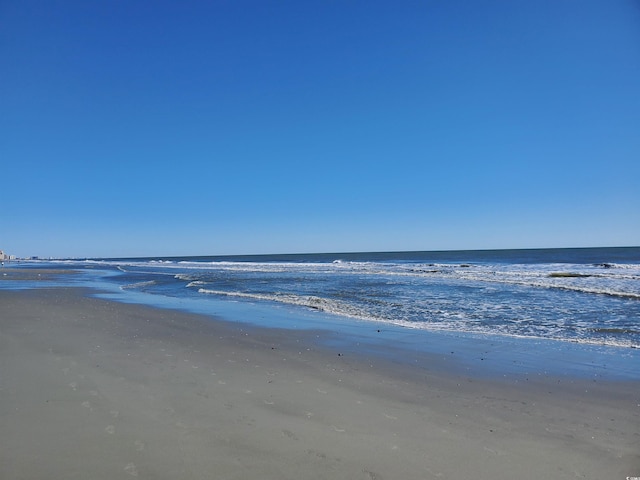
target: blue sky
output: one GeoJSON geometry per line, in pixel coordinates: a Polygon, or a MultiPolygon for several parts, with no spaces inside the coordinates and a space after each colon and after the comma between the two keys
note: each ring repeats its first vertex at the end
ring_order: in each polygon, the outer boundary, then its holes
{"type": "Polygon", "coordinates": [[[89,257],[554,247],[640,245],[640,3],[628,0],[448,1],[146,1],[25,1],[0,3],[0,167],[0,249],[21,256],[89,257]]]}

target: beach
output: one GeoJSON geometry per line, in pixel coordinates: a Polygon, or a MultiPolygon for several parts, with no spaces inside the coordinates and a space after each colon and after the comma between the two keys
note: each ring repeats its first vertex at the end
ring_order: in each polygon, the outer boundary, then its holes
{"type": "Polygon", "coordinates": [[[526,479],[555,478],[621,479],[640,475],[640,390],[636,381],[596,381],[592,379],[512,376],[501,379],[465,375],[436,356],[423,355],[412,365],[379,355],[323,346],[317,341],[325,332],[262,328],[174,310],[118,303],[89,296],[89,289],[55,288],[0,292],[0,433],[4,441],[0,454],[0,479],[218,478],[223,479],[366,479],[526,479]]]}

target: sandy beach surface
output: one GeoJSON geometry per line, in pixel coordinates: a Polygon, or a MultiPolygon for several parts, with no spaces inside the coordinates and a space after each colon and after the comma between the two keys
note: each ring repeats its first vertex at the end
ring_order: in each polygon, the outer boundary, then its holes
{"type": "Polygon", "coordinates": [[[29,269],[9,267],[2,267],[0,270],[0,281],[7,281],[11,282],[22,281],[46,281],[59,278],[63,276],[74,275],[76,272],[72,270],[37,268],[29,269]]]}
{"type": "Polygon", "coordinates": [[[0,479],[288,479],[620,479],[640,475],[640,384],[630,381],[606,382],[591,379],[513,376],[504,379],[471,377],[449,368],[436,356],[423,356],[413,365],[377,355],[322,347],[316,340],[325,333],[264,329],[171,310],[124,304],[90,297],[85,289],[59,288],[0,292],[0,479]]]}

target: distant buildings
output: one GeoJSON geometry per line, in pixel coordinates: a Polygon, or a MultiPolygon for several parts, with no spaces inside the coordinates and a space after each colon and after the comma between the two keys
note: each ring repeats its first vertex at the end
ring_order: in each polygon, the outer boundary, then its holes
{"type": "Polygon", "coordinates": [[[13,255],[9,255],[5,254],[1,249],[0,252],[0,261],[15,260],[17,256],[13,255]]]}

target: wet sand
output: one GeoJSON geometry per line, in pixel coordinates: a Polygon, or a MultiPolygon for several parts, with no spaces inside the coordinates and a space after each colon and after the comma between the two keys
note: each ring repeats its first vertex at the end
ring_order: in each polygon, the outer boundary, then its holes
{"type": "Polygon", "coordinates": [[[77,273],[73,270],[54,269],[38,268],[18,268],[5,266],[0,268],[0,281],[46,281],[77,273]]]}
{"type": "Polygon", "coordinates": [[[510,376],[504,379],[470,377],[450,368],[435,356],[424,355],[413,365],[351,350],[347,352],[319,346],[317,338],[325,333],[264,329],[225,322],[208,317],[87,297],[86,290],[62,288],[42,290],[0,291],[0,479],[113,479],[134,477],[156,479],[467,479],[619,479],[640,475],[640,385],[636,382],[611,382],[569,378],[510,376]]]}

